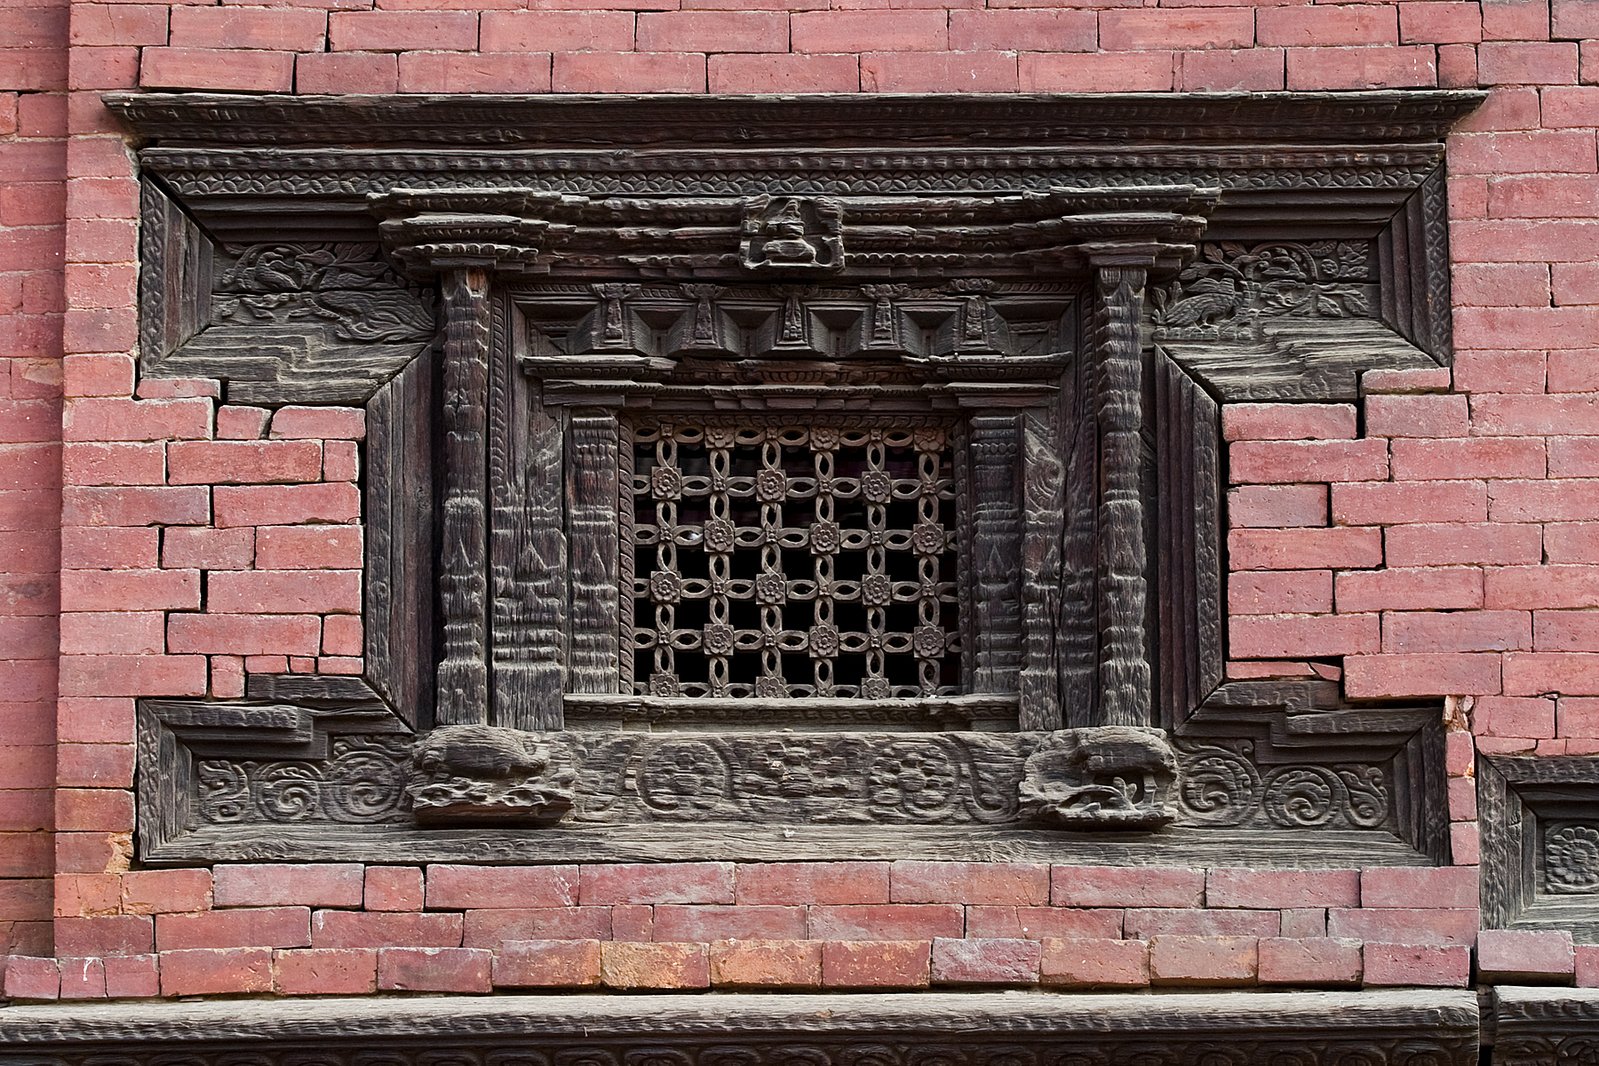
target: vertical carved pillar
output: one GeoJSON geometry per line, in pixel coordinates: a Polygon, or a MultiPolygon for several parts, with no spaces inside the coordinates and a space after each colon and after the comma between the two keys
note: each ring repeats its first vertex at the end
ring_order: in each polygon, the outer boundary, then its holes
{"type": "Polygon", "coordinates": [[[1022,599],[1022,631],[1026,637],[1019,680],[1019,725],[1022,729],[1050,730],[1062,728],[1063,716],[1058,670],[1062,551],[1061,527],[1064,516],[1065,468],[1061,456],[1061,442],[1052,410],[1034,407],[1023,414],[1021,432],[1024,485],[1024,516],[1020,559],[1022,599]]]}
{"type": "Polygon", "coordinates": [[[1099,504],[1100,550],[1097,579],[1100,614],[1100,721],[1107,725],[1148,725],[1154,718],[1154,698],[1148,639],[1147,517],[1142,488],[1142,450],[1144,374],[1140,325],[1147,271],[1143,265],[1101,261],[1097,275],[1094,336],[1098,363],[1095,408],[1099,437],[1099,504]]]}
{"type": "Polygon", "coordinates": [[[566,489],[572,540],[570,689],[576,693],[613,693],[618,691],[621,623],[619,597],[619,544],[617,515],[620,496],[620,456],[617,418],[611,411],[587,407],[573,412],[570,422],[571,459],[566,489]]]}
{"type": "Polygon", "coordinates": [[[972,676],[972,692],[1016,692],[1020,659],[1020,605],[1015,594],[1021,557],[1021,524],[1016,487],[1019,452],[1019,421],[1016,415],[978,415],[970,423],[973,582],[977,593],[971,630],[976,647],[978,667],[972,676]]]}
{"type": "Polygon", "coordinates": [[[440,724],[486,723],[489,709],[487,618],[484,609],[487,596],[487,418],[491,327],[488,271],[467,268],[448,270],[441,279],[445,320],[443,420],[445,465],[440,586],[443,621],[443,657],[437,675],[436,721],[440,724]]]}

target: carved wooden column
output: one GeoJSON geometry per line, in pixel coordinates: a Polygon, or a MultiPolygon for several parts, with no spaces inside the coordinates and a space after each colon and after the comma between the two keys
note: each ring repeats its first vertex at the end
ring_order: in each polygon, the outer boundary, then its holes
{"type": "Polygon", "coordinates": [[[445,483],[441,533],[440,588],[443,628],[442,660],[437,673],[436,723],[440,724],[482,723],[488,721],[488,619],[484,609],[487,597],[488,505],[486,424],[488,411],[490,336],[489,274],[484,269],[451,269],[443,275],[443,312],[445,321],[443,418],[445,483]]]}
{"type": "Polygon", "coordinates": [[[1096,271],[1092,334],[1097,362],[1093,401],[1099,440],[1099,514],[1100,548],[1096,579],[1100,617],[1100,723],[1106,725],[1151,725],[1155,719],[1154,690],[1149,654],[1148,522],[1143,489],[1144,359],[1140,328],[1146,281],[1154,259],[1147,249],[1099,245],[1089,253],[1096,271]]]}

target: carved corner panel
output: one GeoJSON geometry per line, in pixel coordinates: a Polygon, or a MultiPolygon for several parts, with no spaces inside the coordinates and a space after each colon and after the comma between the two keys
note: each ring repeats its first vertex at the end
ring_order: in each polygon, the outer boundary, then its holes
{"type": "Polygon", "coordinates": [[[1362,371],[1449,360],[1441,140],[1475,95],[1413,93],[1086,102],[1069,98],[848,101],[832,120],[818,100],[595,101],[277,100],[129,95],[110,102],[144,138],[143,373],[217,376],[234,402],[366,404],[367,673],[364,679],[252,676],[242,703],[142,702],[139,841],[145,860],[395,857],[422,861],[1022,855],[1127,863],[1164,858],[1266,864],[1442,861],[1447,850],[1437,709],[1347,706],[1327,682],[1223,682],[1221,407],[1230,401],[1353,398],[1362,371]],[[376,147],[343,147],[334,130],[358,121],[376,147]]]}
{"type": "Polygon", "coordinates": [[[1540,757],[1486,756],[1478,760],[1478,786],[1482,828],[1483,916],[1495,928],[1545,928],[1570,930],[1580,942],[1599,943],[1599,758],[1584,756],[1540,757]]]}

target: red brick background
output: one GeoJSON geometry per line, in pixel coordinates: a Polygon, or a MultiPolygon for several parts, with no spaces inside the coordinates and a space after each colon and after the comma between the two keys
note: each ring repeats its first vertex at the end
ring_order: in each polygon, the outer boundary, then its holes
{"type": "Polygon", "coordinates": [[[1406,0],[1365,3],[1084,0],[288,0],[267,4],[7,0],[0,10],[0,612],[0,923],[7,995],[26,998],[574,987],[913,988],[932,986],[1396,985],[1530,979],[1599,984],[1599,952],[1559,934],[1489,931],[1478,938],[1474,752],[1599,753],[1599,0],[1406,0]],[[247,672],[360,670],[360,412],[221,406],[216,382],[134,381],[136,194],[130,156],[97,94],[136,87],[284,92],[719,92],[1268,90],[1481,85],[1493,95],[1449,142],[1457,359],[1453,370],[1368,375],[1361,405],[1239,405],[1228,410],[1231,673],[1341,677],[1351,697],[1446,697],[1456,867],[1433,871],[1094,870],[1040,865],[892,863],[515,868],[234,866],[208,870],[130,871],[133,699],[140,695],[238,695],[247,672]]]}

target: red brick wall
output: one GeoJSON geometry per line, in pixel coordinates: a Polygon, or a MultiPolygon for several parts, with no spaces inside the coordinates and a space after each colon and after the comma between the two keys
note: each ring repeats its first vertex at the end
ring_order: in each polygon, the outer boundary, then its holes
{"type": "Polygon", "coordinates": [[[1466,983],[1480,977],[1528,970],[1599,985],[1599,954],[1554,934],[1478,934],[1473,751],[1599,752],[1599,286],[1599,0],[1447,0],[1335,4],[1017,0],[442,0],[286,0],[269,6],[78,1],[70,9],[0,7],[0,169],[0,310],[6,321],[0,416],[0,569],[7,574],[0,699],[0,922],[10,923],[7,992],[26,997],[549,987],[893,987],[1041,983],[1061,987],[1466,983]],[[219,407],[214,382],[134,382],[136,193],[128,152],[96,94],[133,87],[298,92],[1162,91],[1479,85],[1495,91],[1449,145],[1458,360],[1452,371],[1370,375],[1361,406],[1244,405],[1230,409],[1230,639],[1236,677],[1314,672],[1342,677],[1351,697],[1446,697],[1456,868],[1437,871],[1096,870],[1005,863],[515,868],[464,876],[456,867],[264,866],[129,872],[133,698],[142,695],[238,695],[246,671],[359,671],[359,413],[219,407]],[[55,872],[53,957],[41,880],[55,872]],[[56,526],[61,525],[59,640],[56,623],[56,526]]]}

